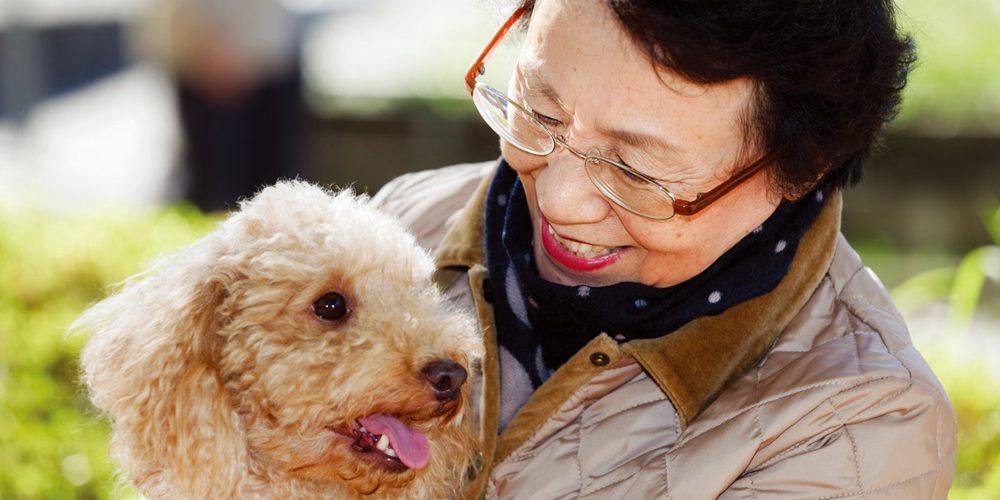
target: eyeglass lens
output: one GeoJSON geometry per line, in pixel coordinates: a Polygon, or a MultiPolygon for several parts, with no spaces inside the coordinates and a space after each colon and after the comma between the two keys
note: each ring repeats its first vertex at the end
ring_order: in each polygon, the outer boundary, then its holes
{"type": "MultiPolygon", "coordinates": [[[[473,93],[473,100],[487,124],[502,138],[521,150],[537,155],[548,155],[554,150],[555,142],[544,126],[500,92],[486,85],[478,85],[473,93]]],[[[614,202],[633,212],[646,217],[657,218],[668,218],[673,215],[672,199],[658,186],[620,167],[598,158],[585,159],[587,174],[599,189],[614,202]]]]}
{"type": "Polygon", "coordinates": [[[554,143],[551,137],[541,124],[531,116],[527,114],[504,95],[489,86],[477,86],[473,98],[478,108],[490,127],[500,136],[520,149],[536,155],[547,155],[554,149],[554,143]]]}
{"type": "Polygon", "coordinates": [[[673,215],[673,208],[672,199],[658,186],[620,167],[599,159],[590,159],[585,162],[588,175],[604,194],[620,205],[640,215],[655,218],[667,218],[673,215]]]}

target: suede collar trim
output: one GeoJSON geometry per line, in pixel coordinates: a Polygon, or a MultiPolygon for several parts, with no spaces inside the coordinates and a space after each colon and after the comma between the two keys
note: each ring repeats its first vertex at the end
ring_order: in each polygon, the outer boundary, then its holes
{"type": "MultiPolygon", "coordinates": [[[[700,318],[689,323],[669,335],[654,339],[635,340],[621,346],[621,351],[635,358],[674,404],[685,426],[710,404],[729,381],[741,374],[761,358],[809,298],[826,273],[832,260],[840,230],[842,194],[835,191],[811,228],[803,236],[789,271],[773,291],[732,307],[719,315],[700,318]]],[[[491,176],[487,176],[479,185],[456,222],[447,233],[434,257],[439,270],[463,271],[476,265],[486,266],[483,237],[484,205],[491,176]]]]}
{"type": "Polygon", "coordinates": [[[623,346],[623,350],[637,359],[674,404],[685,426],[708,406],[731,379],[742,374],[762,357],[811,296],[828,270],[833,258],[840,230],[842,199],[841,191],[835,191],[820,214],[801,240],[789,271],[775,289],[766,294],[733,306],[719,315],[704,317],[694,320],[668,335],[654,339],[635,340],[623,346]]]}
{"type": "Polygon", "coordinates": [[[478,185],[456,221],[446,233],[434,256],[437,269],[461,268],[466,269],[478,264],[485,266],[484,223],[485,202],[492,177],[492,171],[478,185]]]}

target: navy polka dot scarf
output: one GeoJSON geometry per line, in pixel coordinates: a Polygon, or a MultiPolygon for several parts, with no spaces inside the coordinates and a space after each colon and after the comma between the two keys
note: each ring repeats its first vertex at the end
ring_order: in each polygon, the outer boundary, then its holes
{"type": "Polygon", "coordinates": [[[701,273],[687,281],[667,288],[657,288],[636,283],[622,283],[604,287],[566,286],[549,282],[540,277],[533,261],[532,228],[526,198],[518,176],[502,159],[488,192],[485,214],[485,241],[488,272],[492,290],[501,365],[501,417],[502,423],[560,366],[592,339],[603,332],[620,342],[641,338],[660,337],[699,317],[720,314],[729,307],[773,290],[788,271],[801,237],[817,218],[829,188],[821,187],[796,202],[783,201],[773,215],[701,273]]]}

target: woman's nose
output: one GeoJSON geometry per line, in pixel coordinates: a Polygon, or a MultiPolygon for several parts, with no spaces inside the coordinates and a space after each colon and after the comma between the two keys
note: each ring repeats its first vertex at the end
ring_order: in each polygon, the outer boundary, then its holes
{"type": "Polygon", "coordinates": [[[590,179],[586,171],[583,160],[563,148],[559,148],[547,157],[547,165],[534,175],[536,194],[540,210],[552,223],[573,224],[598,222],[606,218],[612,209],[610,205],[590,179]]]}

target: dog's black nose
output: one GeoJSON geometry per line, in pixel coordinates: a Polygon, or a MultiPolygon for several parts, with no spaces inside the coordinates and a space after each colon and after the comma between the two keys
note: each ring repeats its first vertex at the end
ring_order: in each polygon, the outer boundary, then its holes
{"type": "Polygon", "coordinates": [[[446,402],[456,399],[459,393],[461,386],[467,378],[467,371],[459,364],[449,360],[436,360],[425,366],[422,373],[434,392],[436,397],[439,401],[446,402]]]}

